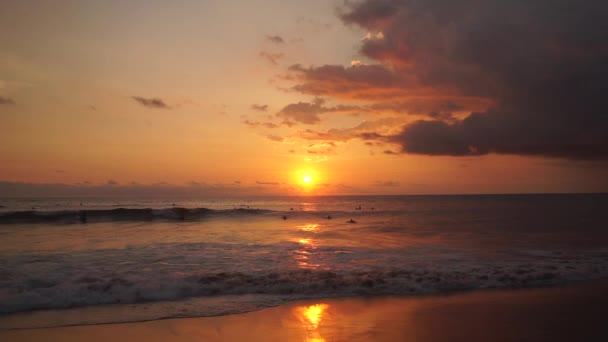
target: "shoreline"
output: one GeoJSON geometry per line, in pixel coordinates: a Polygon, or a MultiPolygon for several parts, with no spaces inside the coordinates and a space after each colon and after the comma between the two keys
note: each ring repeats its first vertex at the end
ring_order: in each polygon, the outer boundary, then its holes
{"type": "Polygon", "coordinates": [[[608,303],[608,280],[604,279],[555,287],[507,290],[499,289],[482,290],[418,296],[383,296],[330,298],[300,300],[245,313],[193,318],[175,318],[127,323],[109,323],[41,328],[0,330],[0,339],[10,341],[92,341],[115,340],[190,341],[194,340],[217,341],[243,340],[258,341],[302,340],[307,341],[362,340],[395,341],[411,338],[434,341],[445,340],[480,341],[484,340],[509,341],[524,333],[533,340],[557,341],[588,338],[608,337],[608,329],[603,328],[603,313],[608,303]]]}

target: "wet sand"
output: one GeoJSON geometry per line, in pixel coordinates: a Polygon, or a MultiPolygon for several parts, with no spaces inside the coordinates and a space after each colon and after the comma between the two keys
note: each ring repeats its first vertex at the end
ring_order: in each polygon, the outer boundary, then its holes
{"type": "Polygon", "coordinates": [[[608,327],[606,315],[608,311],[608,280],[561,288],[502,291],[481,291],[437,296],[413,297],[340,298],[336,299],[301,301],[249,313],[217,317],[161,320],[150,322],[0,331],[0,341],[247,341],[469,341],[608,341],[608,327]]]}

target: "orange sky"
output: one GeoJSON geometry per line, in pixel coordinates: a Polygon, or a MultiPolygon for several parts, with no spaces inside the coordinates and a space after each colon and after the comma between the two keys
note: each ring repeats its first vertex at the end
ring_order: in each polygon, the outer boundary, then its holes
{"type": "Polygon", "coordinates": [[[363,45],[390,38],[391,27],[374,28],[346,22],[339,17],[341,1],[316,1],[65,1],[7,1],[0,13],[0,182],[124,185],[166,183],[182,187],[190,184],[231,185],[228,194],[238,194],[241,186],[250,194],[392,194],[453,193],[589,192],[608,191],[605,162],[512,153],[457,155],[410,153],[396,139],[405,125],[427,117],[426,108],[442,101],[456,104],[446,122],[461,120],[473,112],[486,110],[497,100],[491,96],[478,96],[449,86],[422,85],[394,71],[412,68],[392,57],[377,57],[360,49],[363,45]],[[331,71],[355,76],[377,64],[398,77],[362,85],[335,78],[323,65],[345,68],[331,71]],[[311,185],[303,186],[301,180],[305,173],[312,178],[311,185]],[[390,109],[403,101],[408,105],[390,109]],[[381,28],[388,34],[378,37],[381,28]],[[367,138],[372,131],[379,136],[367,138]]]}

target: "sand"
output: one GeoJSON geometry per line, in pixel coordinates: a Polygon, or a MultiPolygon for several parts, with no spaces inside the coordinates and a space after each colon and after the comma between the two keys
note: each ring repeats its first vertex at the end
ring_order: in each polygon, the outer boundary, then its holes
{"type": "Polygon", "coordinates": [[[608,341],[608,281],[601,281],[562,288],[501,291],[480,291],[437,296],[403,297],[349,298],[301,301],[249,313],[217,317],[161,320],[150,322],[0,331],[1,341],[237,341],[470,341],[608,341]]]}

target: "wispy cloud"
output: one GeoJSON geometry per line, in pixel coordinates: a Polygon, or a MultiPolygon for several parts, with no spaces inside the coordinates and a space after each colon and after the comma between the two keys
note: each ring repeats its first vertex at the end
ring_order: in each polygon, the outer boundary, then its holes
{"type": "Polygon", "coordinates": [[[138,103],[146,107],[153,108],[166,109],[170,108],[162,99],[158,98],[146,98],[138,96],[132,96],[132,99],[136,101],[138,103]]]}
{"type": "Polygon", "coordinates": [[[325,100],[318,98],[311,102],[303,102],[293,103],[286,106],[280,111],[276,115],[287,120],[293,120],[293,121],[305,124],[315,124],[321,122],[320,114],[327,113],[352,113],[360,108],[356,106],[338,105],[332,107],[324,106],[325,100]]]}
{"type": "Polygon", "coordinates": [[[253,104],[252,106],[251,104],[251,109],[256,110],[254,111],[259,111],[263,112],[267,111],[269,106],[267,104],[261,105],[257,104],[253,104]]]}
{"type": "Polygon", "coordinates": [[[265,51],[261,51],[259,55],[259,56],[273,65],[277,66],[279,64],[279,60],[283,58],[285,54],[279,53],[270,53],[265,51]]]}
{"type": "Polygon", "coordinates": [[[276,35],[268,35],[267,34],[266,39],[274,43],[278,44],[282,44],[284,43],[284,39],[280,36],[276,35]]]}
{"type": "Polygon", "coordinates": [[[15,104],[14,100],[12,98],[4,97],[0,96],[0,105],[10,105],[15,104]]]}

